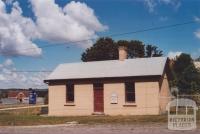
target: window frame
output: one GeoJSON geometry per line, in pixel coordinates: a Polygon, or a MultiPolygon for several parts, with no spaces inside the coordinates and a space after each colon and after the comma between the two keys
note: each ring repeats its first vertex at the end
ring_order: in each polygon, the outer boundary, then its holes
{"type": "Polygon", "coordinates": [[[74,88],[74,84],[72,83],[68,83],[66,84],[66,88],[65,99],[66,103],[74,103],[75,99],[75,98],[74,95],[75,97],[74,93],[75,95],[74,88]],[[72,97],[73,99],[72,100],[68,99],[72,97]],[[72,95],[71,97],[67,95],[69,95],[69,92],[71,96],[72,95]],[[73,91],[68,91],[71,90],[73,91]],[[73,89],[70,89],[71,88],[73,89]]]}
{"type": "Polygon", "coordinates": [[[135,82],[130,81],[132,82],[128,81],[124,83],[125,87],[125,103],[135,103],[136,101],[136,93],[135,86],[135,82]],[[133,89],[133,91],[126,91],[128,90],[127,87],[128,89],[127,85],[128,86],[127,84],[131,84],[129,86],[132,85],[133,89]],[[127,96],[132,94],[133,95],[133,99],[132,97],[133,100],[127,100],[130,96],[129,97],[127,96]]]}

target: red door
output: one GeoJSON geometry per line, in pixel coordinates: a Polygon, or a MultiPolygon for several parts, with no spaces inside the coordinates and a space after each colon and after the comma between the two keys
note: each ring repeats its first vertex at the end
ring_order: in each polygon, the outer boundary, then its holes
{"type": "Polygon", "coordinates": [[[104,101],[103,88],[103,84],[94,84],[94,112],[104,112],[104,101]]]}

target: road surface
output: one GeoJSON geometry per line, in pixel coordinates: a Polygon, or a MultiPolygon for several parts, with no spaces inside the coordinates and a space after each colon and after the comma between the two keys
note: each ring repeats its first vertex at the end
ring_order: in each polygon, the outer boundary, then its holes
{"type": "Polygon", "coordinates": [[[200,134],[200,129],[198,129],[190,131],[172,131],[168,130],[166,124],[161,124],[163,125],[158,124],[156,125],[65,125],[47,126],[43,126],[23,127],[0,127],[0,134],[171,134],[169,133],[178,134],[200,134]]]}

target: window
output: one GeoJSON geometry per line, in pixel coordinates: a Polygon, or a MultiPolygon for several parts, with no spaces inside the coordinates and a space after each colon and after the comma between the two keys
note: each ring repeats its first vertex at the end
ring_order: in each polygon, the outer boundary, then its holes
{"type": "Polygon", "coordinates": [[[133,82],[125,82],[125,101],[131,103],[135,102],[135,83],[133,82]]]}
{"type": "Polygon", "coordinates": [[[69,82],[66,86],[66,101],[67,103],[74,102],[74,84],[70,83],[69,82]]]}

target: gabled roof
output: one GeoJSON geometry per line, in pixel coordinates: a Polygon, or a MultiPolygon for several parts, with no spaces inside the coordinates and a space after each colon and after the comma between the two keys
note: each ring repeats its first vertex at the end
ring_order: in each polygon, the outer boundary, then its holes
{"type": "Polygon", "coordinates": [[[164,70],[167,59],[166,57],[153,57],[149,58],[143,58],[127,59],[123,61],[117,60],[99,61],[87,62],[71,63],[61,64],[49,75],[45,81],[52,80],[76,79],[99,78],[103,78],[122,77],[143,76],[155,76],[162,75],[164,70]]]}

